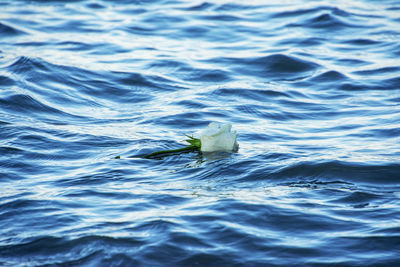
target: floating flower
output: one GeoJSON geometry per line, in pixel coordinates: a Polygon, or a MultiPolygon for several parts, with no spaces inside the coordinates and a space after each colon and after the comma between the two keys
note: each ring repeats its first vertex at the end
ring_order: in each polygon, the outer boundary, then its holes
{"type": "Polygon", "coordinates": [[[200,141],[201,145],[200,150],[203,152],[230,152],[238,150],[237,137],[237,131],[231,132],[232,124],[220,124],[213,122],[208,125],[208,126],[201,134],[200,141]]]}
{"type": "MultiPolygon", "coordinates": [[[[143,155],[142,157],[147,158],[156,158],[169,155],[178,153],[194,151],[209,152],[232,152],[237,151],[238,147],[237,140],[237,131],[231,131],[232,125],[230,124],[221,124],[213,122],[208,125],[208,127],[200,133],[200,138],[196,138],[192,136],[187,135],[188,139],[186,140],[189,144],[188,146],[181,148],[170,150],[164,150],[155,152],[147,155],[143,155]]],[[[115,158],[119,159],[120,155],[115,158]]]]}

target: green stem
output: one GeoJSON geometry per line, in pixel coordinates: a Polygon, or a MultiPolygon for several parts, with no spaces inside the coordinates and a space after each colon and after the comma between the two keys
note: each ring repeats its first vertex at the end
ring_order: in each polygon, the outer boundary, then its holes
{"type": "Polygon", "coordinates": [[[158,151],[147,155],[144,155],[143,158],[152,158],[160,156],[166,156],[170,154],[181,152],[187,152],[199,150],[199,148],[195,146],[191,145],[190,146],[184,147],[179,149],[167,150],[158,151]]]}
{"type": "MultiPolygon", "coordinates": [[[[146,159],[160,157],[164,156],[168,156],[168,155],[180,152],[187,152],[200,151],[201,146],[201,142],[200,139],[195,138],[191,136],[186,136],[190,139],[186,140],[191,145],[182,148],[170,150],[164,150],[155,152],[150,154],[137,156],[137,157],[144,158],[148,158],[146,159]]],[[[116,156],[115,159],[121,159],[121,156],[116,156]]]]}

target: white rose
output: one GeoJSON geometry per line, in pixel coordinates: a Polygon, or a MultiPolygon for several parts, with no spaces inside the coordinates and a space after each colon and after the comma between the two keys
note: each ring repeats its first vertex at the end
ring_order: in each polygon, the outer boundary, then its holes
{"type": "Polygon", "coordinates": [[[219,151],[230,152],[238,150],[238,145],[236,140],[237,138],[237,131],[231,132],[232,124],[220,124],[211,122],[206,129],[201,132],[200,141],[201,139],[201,152],[212,152],[219,151]]]}

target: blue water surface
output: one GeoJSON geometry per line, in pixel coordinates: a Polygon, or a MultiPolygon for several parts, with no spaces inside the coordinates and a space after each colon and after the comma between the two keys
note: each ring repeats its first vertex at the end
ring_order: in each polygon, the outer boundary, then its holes
{"type": "Polygon", "coordinates": [[[108,0],[44,1],[12,0],[0,2],[0,266],[358,266],[399,266],[400,258],[400,2],[396,0],[292,0],[260,1],[108,0]],[[160,150],[178,148],[184,146],[185,134],[194,134],[213,121],[232,124],[238,132],[239,151],[235,153],[182,153],[154,159],[144,159],[140,155],[160,150]]]}

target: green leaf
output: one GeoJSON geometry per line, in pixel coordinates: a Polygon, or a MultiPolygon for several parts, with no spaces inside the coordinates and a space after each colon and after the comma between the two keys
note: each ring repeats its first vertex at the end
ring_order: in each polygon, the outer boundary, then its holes
{"type": "Polygon", "coordinates": [[[193,137],[194,136],[190,136],[186,135],[189,139],[186,140],[186,142],[187,142],[192,145],[192,146],[197,148],[200,149],[201,147],[201,140],[193,137]]]}

